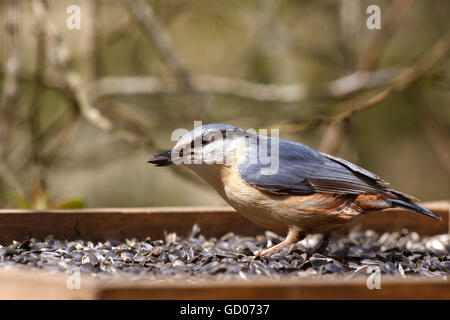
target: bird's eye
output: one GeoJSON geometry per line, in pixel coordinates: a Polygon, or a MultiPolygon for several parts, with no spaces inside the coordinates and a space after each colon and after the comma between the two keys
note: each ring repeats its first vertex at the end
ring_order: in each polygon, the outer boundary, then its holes
{"type": "Polygon", "coordinates": [[[202,146],[204,146],[215,141],[215,136],[211,136],[208,140],[208,137],[204,136],[202,138],[202,146]]]}

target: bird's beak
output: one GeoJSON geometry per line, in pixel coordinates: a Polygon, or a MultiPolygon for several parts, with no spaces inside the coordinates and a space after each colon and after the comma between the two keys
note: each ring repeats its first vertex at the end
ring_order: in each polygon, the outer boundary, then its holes
{"type": "Polygon", "coordinates": [[[171,157],[171,150],[167,150],[169,151],[165,151],[152,156],[152,158],[151,159],[147,161],[147,163],[151,163],[156,165],[157,166],[167,166],[172,164],[171,157]]]}

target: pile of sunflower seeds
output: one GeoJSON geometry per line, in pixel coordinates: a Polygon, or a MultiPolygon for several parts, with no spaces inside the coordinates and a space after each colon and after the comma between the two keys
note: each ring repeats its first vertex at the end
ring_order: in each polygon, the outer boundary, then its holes
{"type": "Polygon", "coordinates": [[[97,277],[108,278],[112,276],[122,276],[131,279],[150,279],[165,276],[174,276],[181,277],[192,276],[211,277],[224,280],[236,277],[246,279],[252,276],[263,276],[275,278],[288,275],[298,277],[320,278],[340,275],[349,278],[378,270],[381,274],[405,277],[411,276],[446,277],[450,272],[450,235],[446,234],[429,237],[421,237],[416,233],[407,231],[379,234],[372,231],[352,232],[346,237],[330,239],[330,244],[323,254],[312,252],[320,241],[320,236],[311,236],[293,246],[284,248],[270,256],[260,257],[260,252],[282,241],[282,237],[268,230],[263,236],[245,237],[229,233],[219,238],[206,238],[201,234],[198,226],[194,225],[190,236],[183,239],[174,233],[166,233],[165,240],[155,240],[148,238],[143,241],[132,239],[124,242],[110,241],[95,243],[88,241],[61,241],[49,236],[42,242],[32,239],[22,242],[15,241],[7,247],[0,246],[0,269],[21,267],[42,269],[48,272],[61,272],[70,273],[77,271],[97,277]]]}

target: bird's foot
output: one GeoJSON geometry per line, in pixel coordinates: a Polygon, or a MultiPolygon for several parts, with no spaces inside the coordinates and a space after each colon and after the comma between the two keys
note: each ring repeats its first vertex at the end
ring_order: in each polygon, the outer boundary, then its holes
{"type": "Polygon", "coordinates": [[[260,256],[265,256],[279,250],[280,249],[290,244],[288,241],[285,240],[280,243],[272,247],[261,252],[260,256]]]}
{"type": "Polygon", "coordinates": [[[265,256],[279,250],[280,249],[287,246],[295,243],[301,240],[305,237],[305,234],[295,229],[290,229],[287,236],[285,240],[274,246],[270,248],[265,250],[259,255],[264,256],[265,256]]]}

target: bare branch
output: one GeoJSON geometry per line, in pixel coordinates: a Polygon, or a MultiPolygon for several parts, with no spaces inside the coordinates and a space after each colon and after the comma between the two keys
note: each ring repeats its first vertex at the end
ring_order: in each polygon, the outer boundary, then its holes
{"type": "Polygon", "coordinates": [[[326,129],[323,135],[319,144],[318,149],[321,152],[333,155],[338,152],[343,139],[344,131],[344,123],[340,122],[335,123],[331,123],[326,129]]]}
{"type": "MultiPolygon", "coordinates": [[[[358,91],[364,89],[369,89],[391,84],[392,79],[401,71],[395,70],[381,70],[373,72],[357,72],[318,86],[311,86],[300,84],[285,85],[265,84],[254,83],[243,80],[206,75],[195,76],[191,78],[193,86],[197,92],[205,94],[227,95],[259,101],[269,102],[294,103],[310,99],[323,97],[328,98],[338,98],[358,91]]],[[[105,77],[92,84],[89,89],[89,94],[94,101],[104,96],[112,95],[135,94],[144,94],[148,95],[163,94],[175,94],[180,93],[175,84],[171,82],[163,81],[155,77],[140,76],[136,77],[105,77]]]]}
{"type": "Polygon", "coordinates": [[[160,56],[169,66],[175,73],[180,84],[186,89],[193,90],[193,87],[190,82],[190,78],[188,70],[182,62],[175,49],[170,36],[166,31],[157,18],[154,13],[152,7],[142,0],[125,0],[130,10],[138,21],[141,27],[152,40],[155,45],[160,56]]]}
{"type": "Polygon", "coordinates": [[[419,102],[415,101],[415,102],[420,104],[421,118],[422,125],[424,129],[431,146],[433,149],[442,167],[447,173],[450,177],[450,132],[442,122],[435,116],[430,108],[423,99],[419,99],[419,102]]]}
{"type": "Polygon", "coordinates": [[[34,13],[44,28],[55,46],[55,50],[57,55],[57,63],[64,73],[68,87],[73,93],[78,103],[82,115],[90,122],[96,126],[104,130],[110,131],[113,127],[112,123],[96,108],[92,105],[78,73],[70,66],[71,60],[68,49],[62,39],[57,29],[48,16],[48,11],[45,1],[32,1],[34,13]]]}
{"type": "Polygon", "coordinates": [[[45,42],[46,34],[42,24],[38,22],[37,25],[37,41],[35,53],[35,62],[32,87],[31,92],[31,97],[29,105],[29,109],[25,120],[29,129],[30,137],[30,150],[32,162],[36,169],[36,185],[38,185],[40,189],[45,190],[46,188],[46,180],[44,172],[43,155],[42,156],[43,147],[41,143],[43,140],[39,138],[40,134],[40,118],[42,90],[41,85],[43,76],[46,66],[46,53],[47,47],[45,42]]]}
{"type": "Polygon", "coordinates": [[[450,32],[449,32],[441,38],[414,64],[397,75],[392,81],[391,86],[383,90],[356,107],[348,111],[342,113],[332,118],[319,119],[306,124],[281,126],[286,130],[292,132],[304,131],[316,126],[327,125],[346,121],[363,111],[367,110],[383,101],[394,93],[399,92],[405,89],[427,72],[437,63],[442,59],[448,55],[450,48],[450,32]]]}
{"type": "Polygon", "coordinates": [[[19,62],[18,32],[19,26],[19,12],[16,1],[9,1],[7,5],[5,24],[6,49],[4,81],[3,82],[3,91],[0,102],[0,143],[4,153],[9,152],[6,149],[10,134],[10,128],[12,124],[11,114],[14,108],[17,98],[18,84],[19,62]]]}
{"type": "Polygon", "coordinates": [[[99,54],[100,56],[99,45],[100,47],[98,24],[99,15],[101,3],[100,1],[87,1],[86,3],[87,9],[83,12],[86,12],[84,20],[85,24],[83,27],[83,34],[85,34],[86,44],[85,52],[86,60],[86,65],[85,69],[83,73],[84,77],[88,83],[93,81],[97,78],[99,74],[100,61],[99,54]]]}
{"type": "MultiPolygon", "coordinates": [[[[361,4],[360,0],[340,0],[340,36],[339,38],[341,62],[341,69],[344,74],[352,71],[355,69],[356,59],[355,60],[357,49],[355,45],[359,43],[358,39],[360,34],[361,16],[361,4]]],[[[328,154],[336,154],[339,150],[341,144],[344,138],[344,133],[345,123],[340,122],[330,124],[326,129],[322,137],[318,150],[328,154]]]]}
{"type": "Polygon", "coordinates": [[[9,1],[7,6],[5,24],[6,33],[5,31],[7,49],[5,67],[5,77],[3,87],[3,92],[0,105],[0,111],[9,110],[14,103],[17,91],[17,76],[19,69],[19,50],[17,37],[19,25],[19,12],[16,1],[9,1]]]}
{"type": "Polygon", "coordinates": [[[39,1],[33,1],[33,5],[34,13],[46,31],[50,39],[54,44],[57,57],[56,58],[57,65],[61,70],[65,78],[67,89],[74,97],[81,114],[92,124],[101,129],[111,133],[120,139],[132,144],[144,145],[145,137],[141,136],[137,137],[136,133],[123,127],[116,126],[108,117],[101,113],[99,109],[94,106],[90,97],[78,73],[71,66],[72,60],[67,47],[62,38],[48,16],[48,9],[44,0],[39,1]]]}
{"type": "Polygon", "coordinates": [[[11,115],[16,104],[18,89],[18,79],[20,54],[18,44],[19,22],[19,12],[17,1],[11,0],[7,4],[5,14],[5,36],[6,44],[5,69],[2,93],[0,104],[0,187],[4,187],[5,191],[13,190],[10,193],[17,197],[18,196],[23,198],[24,192],[20,184],[12,171],[7,166],[7,156],[10,152],[10,144],[11,128],[14,124],[11,115]]]}
{"type": "Polygon", "coordinates": [[[442,166],[450,177],[450,153],[449,149],[450,143],[450,135],[448,131],[439,121],[430,115],[428,115],[423,121],[424,128],[433,149],[438,159],[442,166]]]}
{"type": "Polygon", "coordinates": [[[148,3],[143,0],[125,0],[130,10],[139,23],[142,29],[152,41],[156,48],[159,55],[163,61],[165,61],[170,68],[175,74],[178,82],[181,86],[181,88],[187,91],[190,95],[190,105],[199,112],[202,112],[202,116],[205,121],[210,117],[205,111],[203,99],[197,94],[196,89],[192,81],[187,67],[185,66],[177,52],[169,34],[159,21],[154,13],[152,8],[148,3]]]}
{"type": "MultiPolygon", "coordinates": [[[[243,80],[207,75],[192,76],[192,82],[198,93],[232,96],[264,102],[295,103],[310,99],[323,98],[341,98],[360,91],[389,85],[404,69],[394,69],[390,70],[379,70],[371,72],[356,72],[323,84],[313,86],[301,84],[284,85],[255,83],[243,80]]],[[[154,77],[144,76],[128,76],[124,77],[104,77],[91,84],[87,89],[91,102],[103,97],[113,95],[126,95],[143,94],[147,95],[170,94],[182,94],[175,83],[154,77]]],[[[64,90],[65,88],[56,78],[46,75],[41,84],[49,89],[64,90]]],[[[30,75],[20,74],[18,81],[32,82],[30,75]]],[[[0,73],[0,78],[4,74],[0,73]]]]}
{"type": "Polygon", "coordinates": [[[361,60],[359,64],[359,69],[369,71],[375,69],[383,53],[389,42],[393,37],[405,14],[411,3],[411,0],[395,0],[391,6],[386,21],[388,21],[384,24],[382,29],[377,33],[375,38],[369,46],[361,56],[361,60]]]}
{"type": "Polygon", "coordinates": [[[361,7],[361,0],[340,0],[340,35],[339,39],[341,55],[341,69],[345,72],[353,71],[355,69],[357,46],[360,42],[360,34],[362,22],[361,15],[362,12],[361,7]]]}

